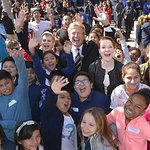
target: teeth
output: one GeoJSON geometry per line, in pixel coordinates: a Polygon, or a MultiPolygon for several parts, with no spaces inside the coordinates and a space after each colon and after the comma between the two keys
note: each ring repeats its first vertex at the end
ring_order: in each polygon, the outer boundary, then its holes
{"type": "Polygon", "coordinates": [[[128,109],[126,109],[126,112],[129,114],[133,114],[131,113],[133,112],[128,109]]]}
{"type": "Polygon", "coordinates": [[[85,89],[80,89],[81,94],[82,93],[85,92],[85,89]]]}
{"type": "Polygon", "coordinates": [[[51,64],[50,63],[49,67],[53,67],[55,65],[51,64]]]}
{"type": "Polygon", "coordinates": [[[78,42],[80,40],[75,40],[73,41],[78,42]]]}

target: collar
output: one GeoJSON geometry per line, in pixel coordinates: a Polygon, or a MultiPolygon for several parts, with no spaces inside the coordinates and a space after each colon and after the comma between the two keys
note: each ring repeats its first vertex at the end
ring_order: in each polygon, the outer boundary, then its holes
{"type": "Polygon", "coordinates": [[[71,50],[73,54],[74,50],[75,52],[77,48],[78,49],[80,50],[78,51],[82,53],[83,44],[78,48],[73,45],[72,44],[72,49],[71,50]]]}
{"type": "Polygon", "coordinates": [[[80,102],[81,103],[86,103],[90,101],[92,101],[93,93],[94,95],[94,90],[92,88],[91,91],[88,97],[83,101],[81,101],[79,96],[77,92],[75,91],[73,95],[73,97],[76,97],[76,100],[80,102]]]}
{"type": "Polygon", "coordinates": [[[82,57],[82,52],[83,44],[78,48],[72,45],[72,47],[71,51],[73,55],[73,59],[75,60],[75,58],[78,52],[77,49],[79,49],[79,52],[82,57]]]}

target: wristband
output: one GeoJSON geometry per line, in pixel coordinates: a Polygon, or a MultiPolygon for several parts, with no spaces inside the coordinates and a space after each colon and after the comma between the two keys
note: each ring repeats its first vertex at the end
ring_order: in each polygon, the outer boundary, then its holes
{"type": "Polygon", "coordinates": [[[107,25],[105,25],[104,28],[109,27],[111,25],[109,24],[107,25]]]}

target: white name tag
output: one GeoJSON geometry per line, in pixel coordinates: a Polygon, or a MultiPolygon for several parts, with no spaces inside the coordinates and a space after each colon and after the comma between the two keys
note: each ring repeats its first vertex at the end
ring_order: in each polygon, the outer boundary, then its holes
{"type": "Polygon", "coordinates": [[[140,129],[129,127],[128,126],[128,131],[138,134],[139,134],[140,130],[140,129]]]}
{"type": "Polygon", "coordinates": [[[13,99],[11,102],[9,102],[8,106],[10,107],[16,103],[16,100],[13,99]]]}
{"type": "Polygon", "coordinates": [[[71,109],[75,112],[79,112],[79,108],[71,107],[71,109]]]}

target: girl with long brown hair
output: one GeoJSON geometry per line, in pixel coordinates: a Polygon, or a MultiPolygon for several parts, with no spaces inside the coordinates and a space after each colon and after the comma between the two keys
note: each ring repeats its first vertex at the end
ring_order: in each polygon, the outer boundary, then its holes
{"type": "Polygon", "coordinates": [[[79,134],[81,138],[81,144],[82,150],[90,149],[93,150],[98,150],[102,149],[109,150],[113,150],[115,149],[113,140],[111,130],[108,126],[106,116],[102,109],[94,107],[87,109],[84,113],[79,124],[79,134]]]}

